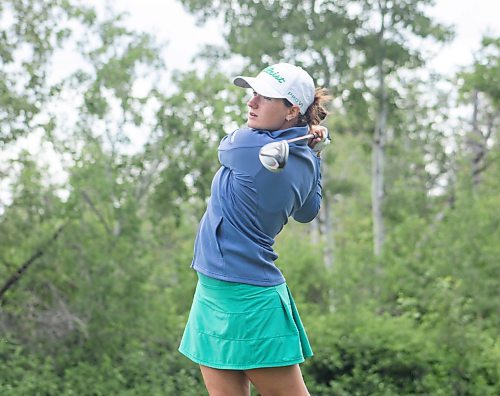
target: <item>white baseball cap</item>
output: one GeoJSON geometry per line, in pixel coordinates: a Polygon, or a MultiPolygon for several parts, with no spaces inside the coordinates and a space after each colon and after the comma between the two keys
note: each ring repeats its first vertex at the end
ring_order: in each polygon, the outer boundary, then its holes
{"type": "Polygon", "coordinates": [[[299,67],[286,63],[280,63],[268,67],[263,70],[255,77],[236,76],[232,82],[237,86],[244,88],[251,88],[257,93],[263,96],[274,98],[284,98],[300,108],[300,113],[304,114],[313,102],[315,93],[315,87],[313,79],[306,71],[299,67]]]}

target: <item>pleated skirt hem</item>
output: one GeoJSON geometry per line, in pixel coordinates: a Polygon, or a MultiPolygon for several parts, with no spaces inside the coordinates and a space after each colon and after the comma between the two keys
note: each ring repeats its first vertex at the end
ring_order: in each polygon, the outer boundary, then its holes
{"type": "Polygon", "coordinates": [[[247,285],[217,280],[198,273],[199,279],[189,317],[178,351],[197,364],[219,369],[245,370],[258,368],[287,366],[301,363],[313,354],[309,341],[291,294],[286,284],[268,287],[247,285]]]}
{"type": "Polygon", "coordinates": [[[238,364],[225,364],[215,363],[211,361],[206,361],[202,360],[195,356],[191,356],[188,352],[178,349],[181,353],[195,363],[205,366],[217,369],[238,370],[248,370],[260,368],[282,367],[287,366],[303,363],[305,360],[304,356],[295,360],[288,361],[270,362],[236,365],[238,364]]]}

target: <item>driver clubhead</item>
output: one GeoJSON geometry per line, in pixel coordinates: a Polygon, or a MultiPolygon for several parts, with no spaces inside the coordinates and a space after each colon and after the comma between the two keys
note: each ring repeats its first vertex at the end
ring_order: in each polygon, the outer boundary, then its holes
{"type": "Polygon", "coordinates": [[[281,141],[269,143],[265,145],[260,149],[259,154],[259,159],[263,166],[270,171],[276,173],[282,171],[288,159],[289,153],[289,148],[288,141],[281,141]]]}

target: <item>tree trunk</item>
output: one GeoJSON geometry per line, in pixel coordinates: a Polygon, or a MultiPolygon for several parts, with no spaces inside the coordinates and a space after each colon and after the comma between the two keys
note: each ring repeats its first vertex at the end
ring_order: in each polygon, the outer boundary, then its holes
{"type": "Polygon", "coordinates": [[[473,93],[473,103],[472,126],[471,134],[469,140],[469,144],[472,156],[471,161],[472,185],[473,193],[475,194],[480,183],[481,179],[481,174],[484,167],[484,161],[486,153],[486,142],[481,132],[479,124],[479,95],[476,89],[473,93]]]}
{"type": "MultiPolygon", "coordinates": [[[[334,261],[334,249],[333,220],[331,214],[331,198],[323,189],[321,206],[317,217],[310,223],[310,236],[312,244],[316,244],[320,241],[323,248],[322,253],[324,266],[329,270],[333,269],[334,261]]],[[[325,175],[327,171],[324,160],[321,162],[321,169],[323,184],[324,185],[326,181],[325,175]]]]}
{"type": "Polygon", "coordinates": [[[310,235],[311,243],[315,245],[321,242],[323,249],[322,253],[324,266],[330,270],[333,268],[334,258],[334,252],[333,229],[330,211],[330,203],[328,197],[323,196],[322,205],[318,215],[310,224],[310,235]]]}
{"type": "Polygon", "coordinates": [[[384,167],[385,155],[384,148],[386,137],[387,107],[387,96],[385,82],[385,74],[383,66],[384,52],[384,33],[385,29],[384,20],[385,14],[381,11],[381,27],[379,33],[379,41],[380,53],[377,66],[378,86],[378,93],[377,98],[378,110],[372,147],[372,207],[373,229],[374,251],[375,257],[381,254],[385,237],[385,233],[383,215],[384,187],[384,167]]]}
{"type": "Polygon", "coordinates": [[[323,197],[323,220],[321,225],[322,227],[322,238],[324,245],[323,258],[325,267],[330,270],[333,269],[334,261],[334,240],[332,219],[331,212],[330,197],[323,197]]]}
{"type": "Polygon", "coordinates": [[[383,216],[384,186],[384,167],[385,155],[384,151],[385,129],[385,122],[387,115],[386,116],[385,104],[381,104],[383,108],[379,111],[377,123],[375,130],[372,152],[372,210],[373,224],[374,252],[375,256],[380,256],[385,237],[385,232],[383,216]]]}

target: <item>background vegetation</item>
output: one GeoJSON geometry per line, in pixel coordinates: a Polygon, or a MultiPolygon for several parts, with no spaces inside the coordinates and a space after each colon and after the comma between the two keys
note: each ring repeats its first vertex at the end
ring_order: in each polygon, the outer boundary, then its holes
{"type": "Polygon", "coordinates": [[[216,150],[220,138],[245,121],[245,93],[231,86],[229,76],[243,71],[229,69],[236,58],[250,74],[275,61],[290,61],[305,66],[336,98],[327,124],[335,139],[324,156],[324,204],[319,218],[309,226],[291,223],[277,239],[278,263],[290,284],[313,345],[316,355],[302,366],[312,395],[500,395],[499,295],[500,219],[499,143],[500,109],[500,37],[484,37],[474,62],[455,75],[438,75],[428,70],[424,47],[448,41],[453,32],[427,16],[432,0],[274,1],[181,1],[201,21],[220,17],[225,46],[205,48],[198,57],[206,62],[204,71],[175,72],[168,90],[161,85],[169,65],[161,56],[161,44],[148,34],[127,29],[126,17],[111,10],[103,17],[77,0],[4,0],[0,6],[0,175],[2,195],[0,210],[0,395],[205,395],[198,368],[176,352],[195,286],[195,274],[189,269],[195,232],[209,193],[211,177],[218,168],[216,150]],[[41,145],[68,177],[56,178],[46,161],[20,147],[28,141],[41,145]],[[61,51],[72,51],[81,66],[69,71],[54,63],[61,51]]]}

